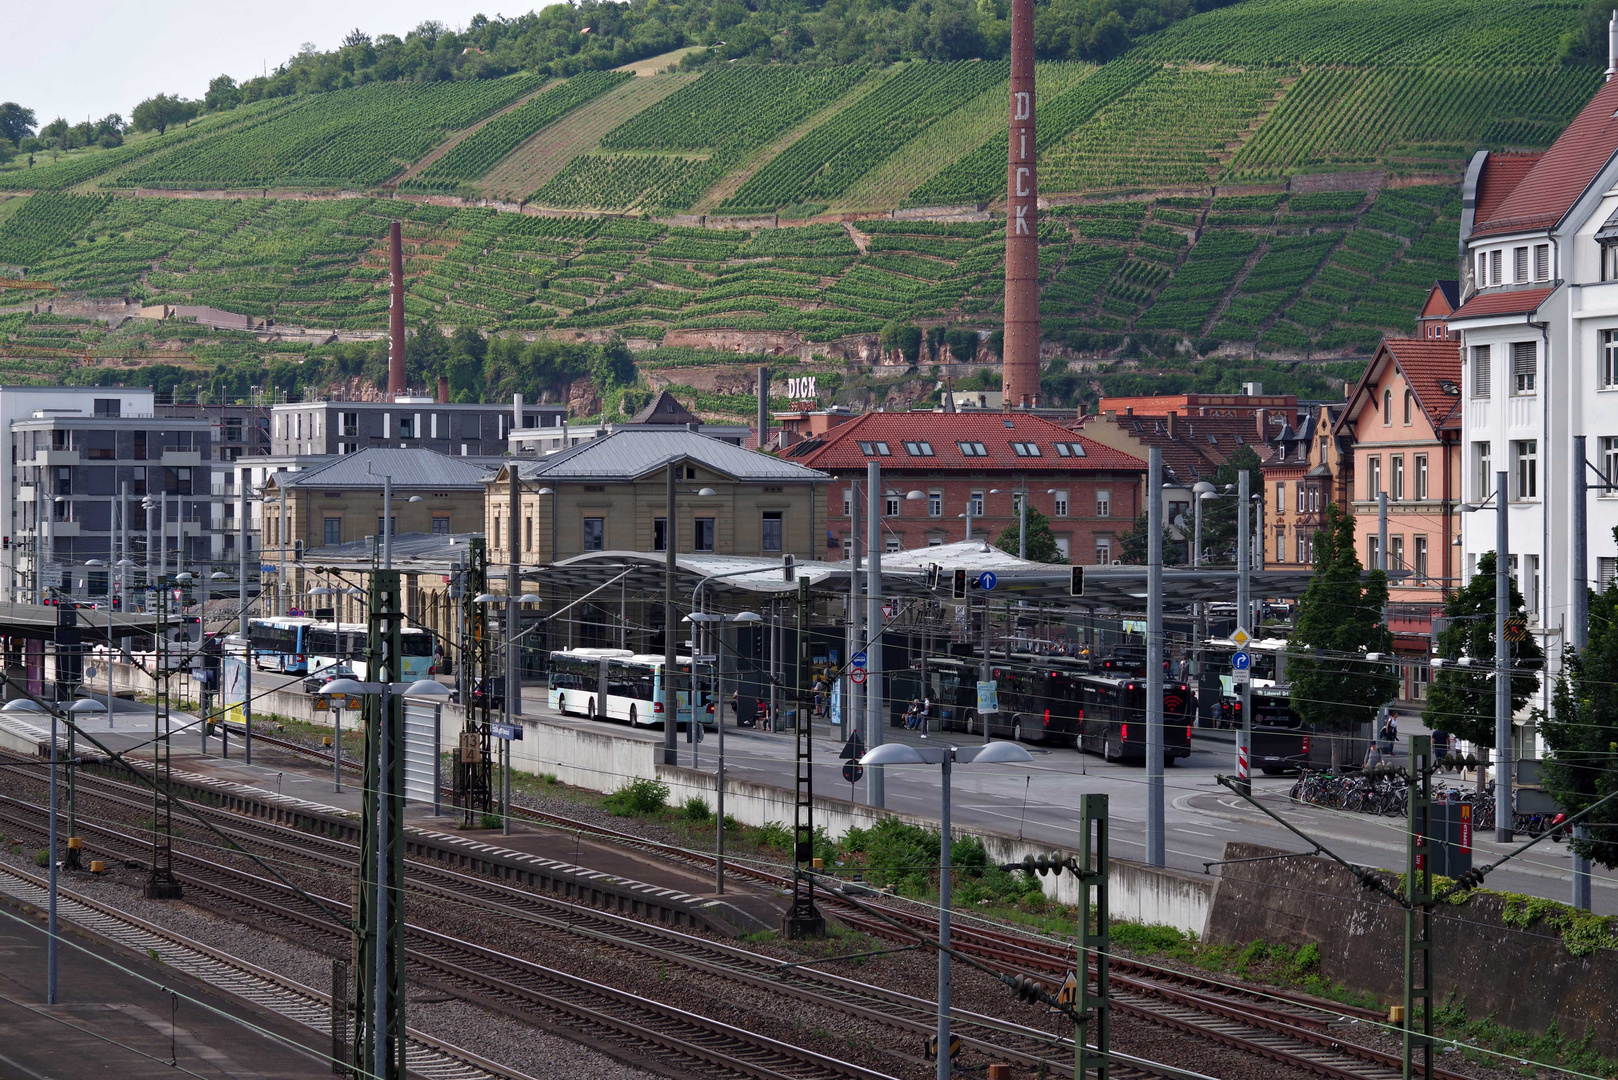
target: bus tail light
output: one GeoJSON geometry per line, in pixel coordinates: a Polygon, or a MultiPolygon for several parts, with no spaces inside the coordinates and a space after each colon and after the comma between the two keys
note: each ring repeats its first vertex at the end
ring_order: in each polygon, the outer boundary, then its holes
{"type": "Polygon", "coordinates": [[[1310,753],[1310,737],[1306,735],[1302,737],[1301,744],[1301,753],[1306,756],[1310,753]]]}
{"type": "Polygon", "coordinates": [[[1121,726],[1121,742],[1127,742],[1129,738],[1128,727],[1126,723],[1121,726]]]}
{"type": "Polygon", "coordinates": [[[1046,708],[1043,714],[1043,726],[1048,728],[1050,725],[1051,716],[1050,709],[1046,708]]]}
{"type": "Polygon", "coordinates": [[[1186,727],[1186,737],[1187,745],[1191,744],[1192,736],[1192,725],[1188,724],[1186,727]]]}
{"type": "Polygon", "coordinates": [[[653,710],[654,714],[660,714],[664,712],[664,703],[660,700],[653,700],[653,710]]]}

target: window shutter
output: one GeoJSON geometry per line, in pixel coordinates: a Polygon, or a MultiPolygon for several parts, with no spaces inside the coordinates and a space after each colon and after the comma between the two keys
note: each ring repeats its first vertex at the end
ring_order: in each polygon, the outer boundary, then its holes
{"type": "Polygon", "coordinates": [[[1550,279],[1550,245],[1542,244],[1535,247],[1534,271],[1535,279],[1539,281],[1546,281],[1550,279]]]}
{"type": "Polygon", "coordinates": [[[1513,342],[1512,351],[1513,375],[1532,375],[1536,374],[1537,342],[1513,342]]]}

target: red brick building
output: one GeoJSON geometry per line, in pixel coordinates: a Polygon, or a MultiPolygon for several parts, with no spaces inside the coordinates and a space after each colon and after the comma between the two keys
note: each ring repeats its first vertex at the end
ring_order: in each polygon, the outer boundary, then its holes
{"type": "Polygon", "coordinates": [[[1052,421],[1023,413],[896,412],[867,414],[788,447],[782,456],[838,478],[828,489],[828,547],[844,550],[851,530],[852,481],[865,481],[869,461],[880,463],[884,483],[883,530],[885,551],[899,551],[966,540],[970,509],[972,536],[992,539],[1017,519],[1017,498],[1026,491],[1030,507],[1048,516],[1058,545],[1073,562],[1108,563],[1120,557],[1120,538],[1134,526],[1147,466],[1144,460],[1105,446],[1052,421]]]}

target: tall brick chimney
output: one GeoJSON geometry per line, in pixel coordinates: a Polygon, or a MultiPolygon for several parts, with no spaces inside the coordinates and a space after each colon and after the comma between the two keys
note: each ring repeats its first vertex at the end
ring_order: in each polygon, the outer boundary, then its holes
{"type": "Polygon", "coordinates": [[[391,285],[390,294],[390,337],[388,379],[388,395],[391,400],[406,392],[404,289],[404,277],[402,253],[401,222],[395,221],[390,224],[389,247],[391,285]]]}
{"type": "Polygon", "coordinates": [[[444,404],[450,403],[450,392],[449,381],[447,376],[440,375],[438,379],[437,396],[437,403],[444,404]]]}

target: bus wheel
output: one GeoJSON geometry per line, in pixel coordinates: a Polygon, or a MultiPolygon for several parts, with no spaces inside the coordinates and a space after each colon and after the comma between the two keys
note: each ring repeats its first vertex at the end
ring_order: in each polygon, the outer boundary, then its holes
{"type": "Polygon", "coordinates": [[[559,695],[557,701],[557,708],[558,712],[564,715],[568,715],[567,701],[565,695],[559,695]]]}
{"type": "Polygon", "coordinates": [[[1013,741],[1020,743],[1024,741],[1024,736],[1021,717],[1017,716],[1013,721],[1011,731],[1011,737],[1013,741]]]}
{"type": "Polygon", "coordinates": [[[966,733],[970,735],[977,735],[977,722],[978,716],[974,711],[968,711],[966,718],[966,733]]]}
{"type": "Polygon", "coordinates": [[[597,719],[596,703],[594,698],[590,698],[587,703],[587,719],[593,721],[597,719]]]}
{"type": "Polygon", "coordinates": [[[638,721],[637,706],[632,703],[629,709],[628,718],[629,722],[633,727],[638,721]]]}

